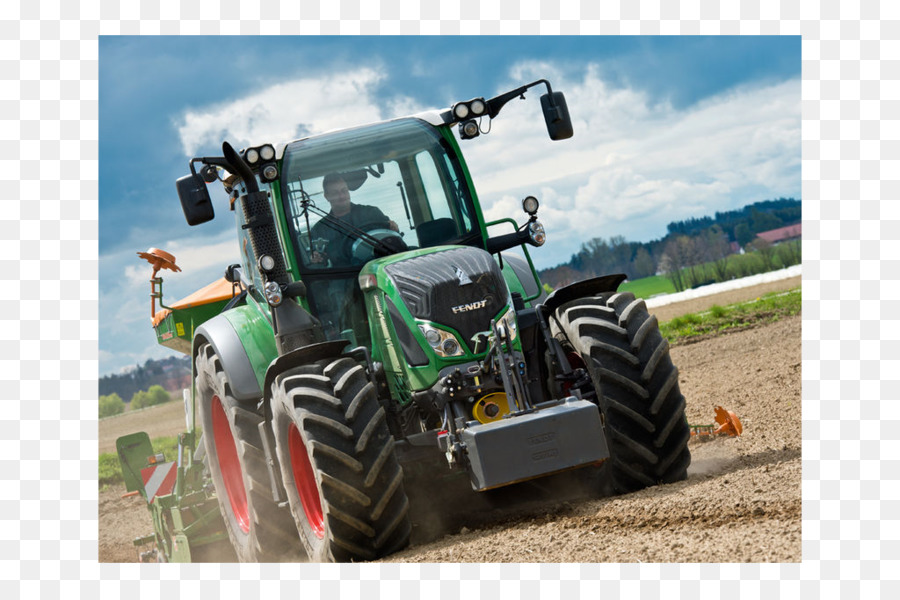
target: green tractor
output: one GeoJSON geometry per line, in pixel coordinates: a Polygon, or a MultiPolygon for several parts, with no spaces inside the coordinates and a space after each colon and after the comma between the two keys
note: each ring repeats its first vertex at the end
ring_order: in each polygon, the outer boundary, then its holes
{"type": "MultiPolygon", "coordinates": [[[[187,412],[197,411],[203,440],[200,453],[234,551],[241,561],[270,561],[305,555],[312,561],[368,561],[396,552],[409,544],[411,525],[407,487],[425,485],[438,494],[448,474],[467,478],[476,493],[578,468],[590,473],[598,494],[619,493],[684,479],[690,462],[684,400],[666,342],[642,300],[616,290],[626,276],[612,275],[581,281],[546,294],[526,249],[546,241],[534,196],[523,199],[524,224],[509,218],[487,223],[454,133],[462,140],[477,138],[505,104],[541,84],[548,91],[539,98],[550,138],[558,141],[573,135],[565,97],[542,79],[498,96],[454,103],[451,108],[309,137],[281,145],[262,144],[238,151],[223,142],[222,156],[194,158],[177,188],[187,222],[194,226],[214,218],[208,185],[220,180],[234,212],[242,263],[228,266],[223,281],[153,316],[159,342],[193,357],[194,385],[187,412]]],[[[161,298],[161,281],[154,273],[154,298],[161,298]]]]}

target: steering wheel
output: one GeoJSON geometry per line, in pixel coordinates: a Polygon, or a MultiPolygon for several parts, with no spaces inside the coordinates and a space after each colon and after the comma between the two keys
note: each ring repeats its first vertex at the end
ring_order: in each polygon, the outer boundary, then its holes
{"type": "Polygon", "coordinates": [[[352,263],[359,264],[367,262],[378,256],[384,256],[408,250],[408,246],[403,239],[401,234],[389,228],[389,221],[369,222],[358,227],[370,236],[381,241],[385,247],[373,245],[368,239],[359,237],[348,238],[349,251],[345,254],[350,256],[352,263]]]}

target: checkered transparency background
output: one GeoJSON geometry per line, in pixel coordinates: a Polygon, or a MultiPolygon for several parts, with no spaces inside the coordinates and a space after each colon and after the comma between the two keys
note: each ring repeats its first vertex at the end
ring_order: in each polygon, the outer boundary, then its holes
{"type": "Polygon", "coordinates": [[[2,412],[0,437],[0,587],[3,597],[59,598],[297,597],[356,598],[518,596],[525,598],[624,597],[776,597],[900,597],[900,539],[898,535],[900,422],[897,330],[900,211],[896,165],[900,155],[900,60],[900,4],[893,2],[765,2],[666,2],[448,1],[424,3],[351,0],[316,5],[306,2],[226,3],[84,2],[9,0],[0,17],[0,219],[3,274],[0,349],[2,412]],[[802,127],[804,234],[803,297],[803,563],[787,565],[615,565],[178,565],[98,564],[97,409],[98,327],[98,36],[137,34],[743,34],[803,35],[802,127]]]}

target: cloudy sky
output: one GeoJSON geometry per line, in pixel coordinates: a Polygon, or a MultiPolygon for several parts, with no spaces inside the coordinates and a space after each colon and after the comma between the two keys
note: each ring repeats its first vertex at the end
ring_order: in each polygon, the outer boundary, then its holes
{"type": "Polygon", "coordinates": [[[174,180],[187,173],[191,156],[220,155],[225,138],[235,146],[284,141],[310,134],[406,115],[478,96],[490,97],[542,77],[565,94],[576,133],[570,140],[550,142],[541,116],[538,87],[523,101],[511,101],[492,124],[490,134],[461,144],[488,218],[520,217],[520,199],[529,193],[541,199],[540,217],[547,229],[548,243],[531,254],[539,269],[563,263],[589,238],[619,236],[643,242],[664,236],[668,222],[737,208],[752,202],[781,197],[800,198],[801,52],[799,36],[785,37],[123,37],[100,36],[100,375],[174,353],[157,345],[149,321],[149,266],[135,254],[154,246],[175,254],[181,273],[164,272],[165,301],[171,302],[220,277],[226,264],[239,261],[233,221],[223,192],[213,198],[218,218],[197,228],[186,225],[175,190],[174,180]]]}

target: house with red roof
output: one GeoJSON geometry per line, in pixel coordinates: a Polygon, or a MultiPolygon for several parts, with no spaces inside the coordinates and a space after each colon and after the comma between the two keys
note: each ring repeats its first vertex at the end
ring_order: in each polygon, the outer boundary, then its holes
{"type": "Polygon", "coordinates": [[[783,242],[801,238],[802,230],[802,223],[793,225],[758,233],[757,237],[761,238],[774,245],[783,242]]]}

